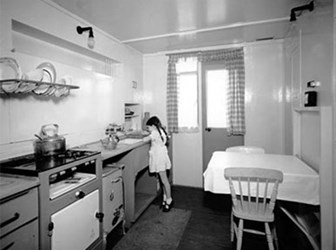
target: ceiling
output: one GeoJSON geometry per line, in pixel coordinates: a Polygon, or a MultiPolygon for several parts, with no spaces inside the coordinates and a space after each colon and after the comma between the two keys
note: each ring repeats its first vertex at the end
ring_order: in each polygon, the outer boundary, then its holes
{"type": "Polygon", "coordinates": [[[283,38],[289,29],[289,15],[292,8],[308,3],[310,0],[101,0],[97,1],[87,0],[52,0],[52,1],[116,38],[121,42],[130,46],[143,53],[152,53],[191,49],[195,48],[249,42],[267,38],[276,39],[283,38]]]}

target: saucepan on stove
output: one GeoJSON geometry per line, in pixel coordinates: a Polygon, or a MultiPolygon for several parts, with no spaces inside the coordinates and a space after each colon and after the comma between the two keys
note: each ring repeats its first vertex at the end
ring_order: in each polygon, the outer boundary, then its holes
{"type": "Polygon", "coordinates": [[[45,157],[52,156],[62,153],[64,153],[66,148],[66,142],[64,137],[58,135],[58,125],[56,124],[48,124],[42,126],[41,129],[40,133],[37,140],[34,141],[34,147],[35,155],[37,158],[41,158],[45,157]]]}

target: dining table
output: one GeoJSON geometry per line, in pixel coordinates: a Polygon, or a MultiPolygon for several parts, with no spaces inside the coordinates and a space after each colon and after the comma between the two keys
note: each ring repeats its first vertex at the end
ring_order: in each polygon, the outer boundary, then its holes
{"type": "Polygon", "coordinates": [[[279,185],[277,199],[285,201],[295,202],[312,205],[320,205],[320,199],[319,190],[320,185],[319,180],[319,174],[312,168],[296,156],[292,155],[272,154],[257,154],[219,151],[215,151],[212,156],[208,164],[207,168],[203,174],[204,180],[204,190],[219,194],[230,194],[229,182],[225,179],[224,174],[225,169],[233,167],[256,168],[273,169],[282,171],[283,175],[283,182],[279,185]]]}

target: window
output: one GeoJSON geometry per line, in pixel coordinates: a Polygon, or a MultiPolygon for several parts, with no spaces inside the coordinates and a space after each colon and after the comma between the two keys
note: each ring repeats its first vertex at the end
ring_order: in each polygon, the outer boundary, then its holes
{"type": "Polygon", "coordinates": [[[178,88],[178,126],[180,131],[189,132],[193,131],[197,131],[198,127],[198,87],[197,58],[189,58],[187,59],[180,59],[176,65],[177,80],[178,88]]]}
{"type": "Polygon", "coordinates": [[[224,69],[217,69],[213,70],[206,70],[206,103],[207,123],[207,127],[214,128],[228,128],[227,113],[227,109],[228,87],[228,70],[224,69]]]}

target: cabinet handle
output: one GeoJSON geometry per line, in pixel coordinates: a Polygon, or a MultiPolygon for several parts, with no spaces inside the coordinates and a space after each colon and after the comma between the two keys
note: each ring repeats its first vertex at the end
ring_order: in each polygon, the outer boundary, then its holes
{"type": "Polygon", "coordinates": [[[208,127],[204,129],[206,130],[204,131],[210,132],[211,130],[212,129],[208,127]]]}
{"type": "Polygon", "coordinates": [[[5,250],[9,249],[13,246],[15,242],[12,242],[6,246],[0,250],[5,250]]]}
{"type": "Polygon", "coordinates": [[[117,183],[123,179],[120,177],[111,181],[113,183],[117,183]]]}
{"type": "Polygon", "coordinates": [[[0,228],[1,228],[17,220],[18,218],[19,220],[20,214],[16,212],[13,217],[5,221],[0,224],[0,228]]]}
{"type": "Polygon", "coordinates": [[[100,212],[97,212],[96,214],[96,218],[98,218],[99,222],[102,222],[104,217],[104,213],[100,212]]]}
{"type": "Polygon", "coordinates": [[[77,191],[75,194],[75,196],[79,199],[81,199],[85,197],[85,193],[82,191],[77,191]]]}

